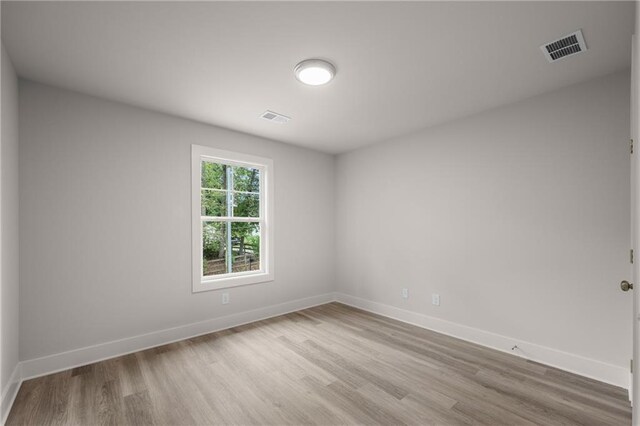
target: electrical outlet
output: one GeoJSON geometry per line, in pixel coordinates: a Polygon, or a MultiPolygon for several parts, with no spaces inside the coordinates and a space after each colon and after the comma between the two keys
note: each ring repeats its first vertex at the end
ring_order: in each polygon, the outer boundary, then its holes
{"type": "Polygon", "coordinates": [[[228,304],[230,301],[229,293],[225,292],[226,293],[222,293],[222,304],[228,304]]]}
{"type": "Polygon", "coordinates": [[[432,304],[438,306],[440,305],[440,298],[439,294],[432,294],[432,304]]]}
{"type": "Polygon", "coordinates": [[[403,288],[402,291],[402,297],[406,299],[408,298],[408,290],[407,288],[403,288]]]}

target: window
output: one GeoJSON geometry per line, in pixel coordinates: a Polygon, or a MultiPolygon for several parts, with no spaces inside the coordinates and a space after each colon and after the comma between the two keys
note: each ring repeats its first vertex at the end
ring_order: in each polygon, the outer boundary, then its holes
{"type": "Polygon", "coordinates": [[[193,291],[198,292],[269,281],[273,280],[272,220],[273,168],[271,160],[192,144],[192,191],[193,291]]]}

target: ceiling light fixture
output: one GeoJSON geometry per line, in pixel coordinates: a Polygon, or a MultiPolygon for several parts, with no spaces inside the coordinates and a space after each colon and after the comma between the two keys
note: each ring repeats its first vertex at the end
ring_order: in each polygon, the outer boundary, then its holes
{"type": "Polygon", "coordinates": [[[334,77],[336,73],[335,67],[330,63],[326,61],[318,59],[308,59],[297,64],[294,70],[296,78],[301,82],[308,85],[316,86],[323,85],[331,81],[334,77]]]}

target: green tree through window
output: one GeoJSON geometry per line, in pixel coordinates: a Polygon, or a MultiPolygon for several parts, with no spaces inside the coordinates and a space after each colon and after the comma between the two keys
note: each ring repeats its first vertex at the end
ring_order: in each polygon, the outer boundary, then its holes
{"type": "Polygon", "coordinates": [[[206,276],[260,270],[260,170],[256,168],[234,166],[210,161],[201,161],[201,207],[202,229],[202,275],[206,276]]]}

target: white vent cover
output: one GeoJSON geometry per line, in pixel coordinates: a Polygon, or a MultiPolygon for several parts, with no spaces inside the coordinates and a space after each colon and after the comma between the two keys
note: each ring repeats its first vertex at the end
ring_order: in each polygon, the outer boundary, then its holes
{"type": "Polygon", "coordinates": [[[582,31],[579,30],[547,44],[540,46],[543,53],[549,62],[554,62],[560,59],[586,51],[587,49],[583,36],[582,31]]]}
{"type": "Polygon", "coordinates": [[[284,124],[288,123],[291,119],[291,118],[275,112],[268,110],[261,115],[261,118],[271,122],[280,124],[284,124]]]}

